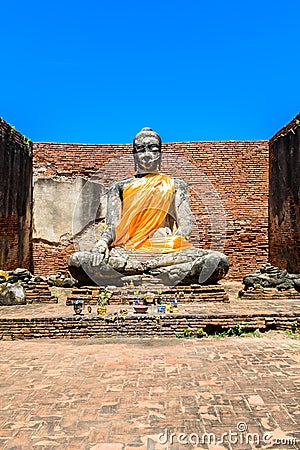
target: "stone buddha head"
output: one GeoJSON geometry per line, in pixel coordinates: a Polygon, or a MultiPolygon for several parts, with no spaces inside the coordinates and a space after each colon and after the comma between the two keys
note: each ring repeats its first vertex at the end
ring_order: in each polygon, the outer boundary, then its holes
{"type": "Polygon", "coordinates": [[[135,165],[135,169],[139,174],[154,173],[160,171],[161,159],[161,139],[159,135],[150,128],[146,127],[136,134],[133,141],[133,152],[135,165]]]}

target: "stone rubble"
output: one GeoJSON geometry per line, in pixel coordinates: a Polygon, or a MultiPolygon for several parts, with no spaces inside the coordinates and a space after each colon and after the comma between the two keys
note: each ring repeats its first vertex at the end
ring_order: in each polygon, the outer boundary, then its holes
{"type": "Polygon", "coordinates": [[[0,271],[0,305],[4,306],[19,305],[29,303],[57,303],[59,299],[51,294],[50,287],[52,286],[70,288],[75,285],[75,281],[70,277],[65,276],[60,272],[56,275],[52,275],[48,277],[34,276],[27,268],[16,268],[15,270],[7,271],[0,271]]]}

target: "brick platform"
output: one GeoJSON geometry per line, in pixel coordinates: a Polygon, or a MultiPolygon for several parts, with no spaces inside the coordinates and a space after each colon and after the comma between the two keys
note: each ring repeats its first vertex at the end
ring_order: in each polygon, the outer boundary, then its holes
{"type": "Polygon", "coordinates": [[[152,336],[171,337],[186,331],[197,338],[199,327],[210,334],[223,331],[238,325],[244,326],[248,330],[258,329],[264,331],[272,329],[281,330],[292,329],[300,325],[300,302],[296,300],[276,301],[259,301],[245,302],[241,300],[237,300],[230,303],[214,303],[194,305],[179,305],[179,314],[134,314],[133,307],[128,307],[126,316],[115,316],[114,313],[119,312],[121,308],[114,305],[108,306],[108,317],[95,316],[96,308],[95,306],[91,315],[84,314],[80,316],[73,315],[73,308],[62,305],[25,305],[21,307],[0,307],[0,335],[2,339],[26,339],[47,337],[52,338],[74,338],[97,337],[105,338],[115,336],[134,336],[147,337],[152,336]]]}
{"type": "MultiPolygon", "coordinates": [[[[219,285],[209,285],[207,286],[192,287],[188,286],[177,286],[164,291],[162,295],[164,302],[172,302],[176,294],[178,297],[178,303],[185,303],[220,302],[229,302],[229,298],[223,286],[219,285]]],[[[85,304],[96,305],[100,290],[100,287],[96,287],[86,286],[88,287],[73,288],[66,301],[66,305],[71,306],[74,300],[79,299],[84,300],[85,304]]],[[[139,291],[139,296],[147,293],[147,291],[143,291],[138,287],[128,290],[114,290],[112,296],[109,300],[109,305],[132,305],[136,297],[133,291],[139,291]]],[[[157,301],[157,295],[153,298],[157,301]]]]}
{"type": "Polygon", "coordinates": [[[56,296],[52,295],[51,291],[47,283],[45,282],[41,282],[36,285],[30,286],[31,285],[26,285],[25,290],[26,299],[26,303],[30,304],[43,303],[58,303],[58,299],[56,296]]]}
{"type": "Polygon", "coordinates": [[[277,301],[279,300],[283,301],[290,300],[296,300],[300,301],[300,293],[293,289],[282,291],[277,290],[279,289],[273,288],[264,288],[260,289],[256,289],[245,291],[240,292],[240,298],[246,301],[259,300],[264,301],[269,300],[273,300],[277,301]]]}

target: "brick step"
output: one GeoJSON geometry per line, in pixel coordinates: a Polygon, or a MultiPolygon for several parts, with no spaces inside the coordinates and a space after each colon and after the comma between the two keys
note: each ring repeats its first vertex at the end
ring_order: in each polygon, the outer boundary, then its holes
{"type": "Polygon", "coordinates": [[[155,315],[145,314],[131,314],[115,317],[111,315],[106,317],[91,315],[70,315],[66,317],[61,317],[9,318],[0,319],[0,335],[3,340],[42,338],[85,338],[89,337],[108,338],[120,336],[161,337],[174,337],[179,334],[197,337],[201,337],[201,329],[209,334],[217,333],[239,326],[245,327],[245,331],[256,330],[266,331],[271,330],[293,330],[296,322],[300,320],[299,312],[289,312],[284,315],[280,314],[234,313],[220,314],[203,314],[187,313],[155,315]]]}
{"type": "Polygon", "coordinates": [[[46,282],[44,283],[40,283],[37,285],[32,286],[28,285],[24,287],[26,298],[26,303],[34,304],[43,303],[58,303],[58,298],[53,295],[52,294],[49,287],[47,283],[46,282]]]}
{"type": "Polygon", "coordinates": [[[46,304],[44,303],[53,304],[57,304],[58,302],[58,298],[54,296],[49,297],[37,296],[34,298],[30,299],[27,297],[26,296],[27,303],[35,304],[39,304],[41,303],[46,304]]]}
{"type": "MultiPolygon", "coordinates": [[[[178,303],[190,303],[213,302],[229,302],[229,298],[223,287],[219,285],[213,285],[209,286],[201,286],[197,287],[183,286],[169,289],[161,294],[164,303],[173,301],[176,295],[178,303]]],[[[99,294],[102,289],[98,287],[85,287],[81,288],[74,288],[67,298],[66,303],[67,306],[72,305],[74,300],[81,299],[87,304],[93,305],[96,304],[99,294]]],[[[109,305],[120,304],[120,305],[133,304],[136,298],[133,288],[129,290],[114,290],[112,296],[109,300],[109,305]]],[[[135,291],[139,292],[139,298],[148,292],[137,288],[136,286],[135,291]]],[[[154,298],[157,303],[158,294],[154,293],[155,294],[154,298]]],[[[149,303],[151,303],[149,296],[149,303]]]]}
{"type": "Polygon", "coordinates": [[[240,296],[242,300],[246,300],[250,301],[255,300],[259,300],[263,301],[270,300],[284,300],[282,301],[291,300],[300,300],[300,293],[293,289],[283,291],[279,291],[275,288],[265,288],[263,289],[256,289],[245,291],[240,292],[240,296]]]}

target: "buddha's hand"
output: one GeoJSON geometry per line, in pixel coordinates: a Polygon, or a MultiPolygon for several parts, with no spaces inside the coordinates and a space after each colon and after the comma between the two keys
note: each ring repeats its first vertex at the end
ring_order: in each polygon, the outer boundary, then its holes
{"type": "Polygon", "coordinates": [[[106,262],[108,261],[109,253],[109,249],[108,245],[106,241],[99,239],[93,248],[91,252],[92,252],[92,266],[99,266],[102,262],[106,262]]]}

